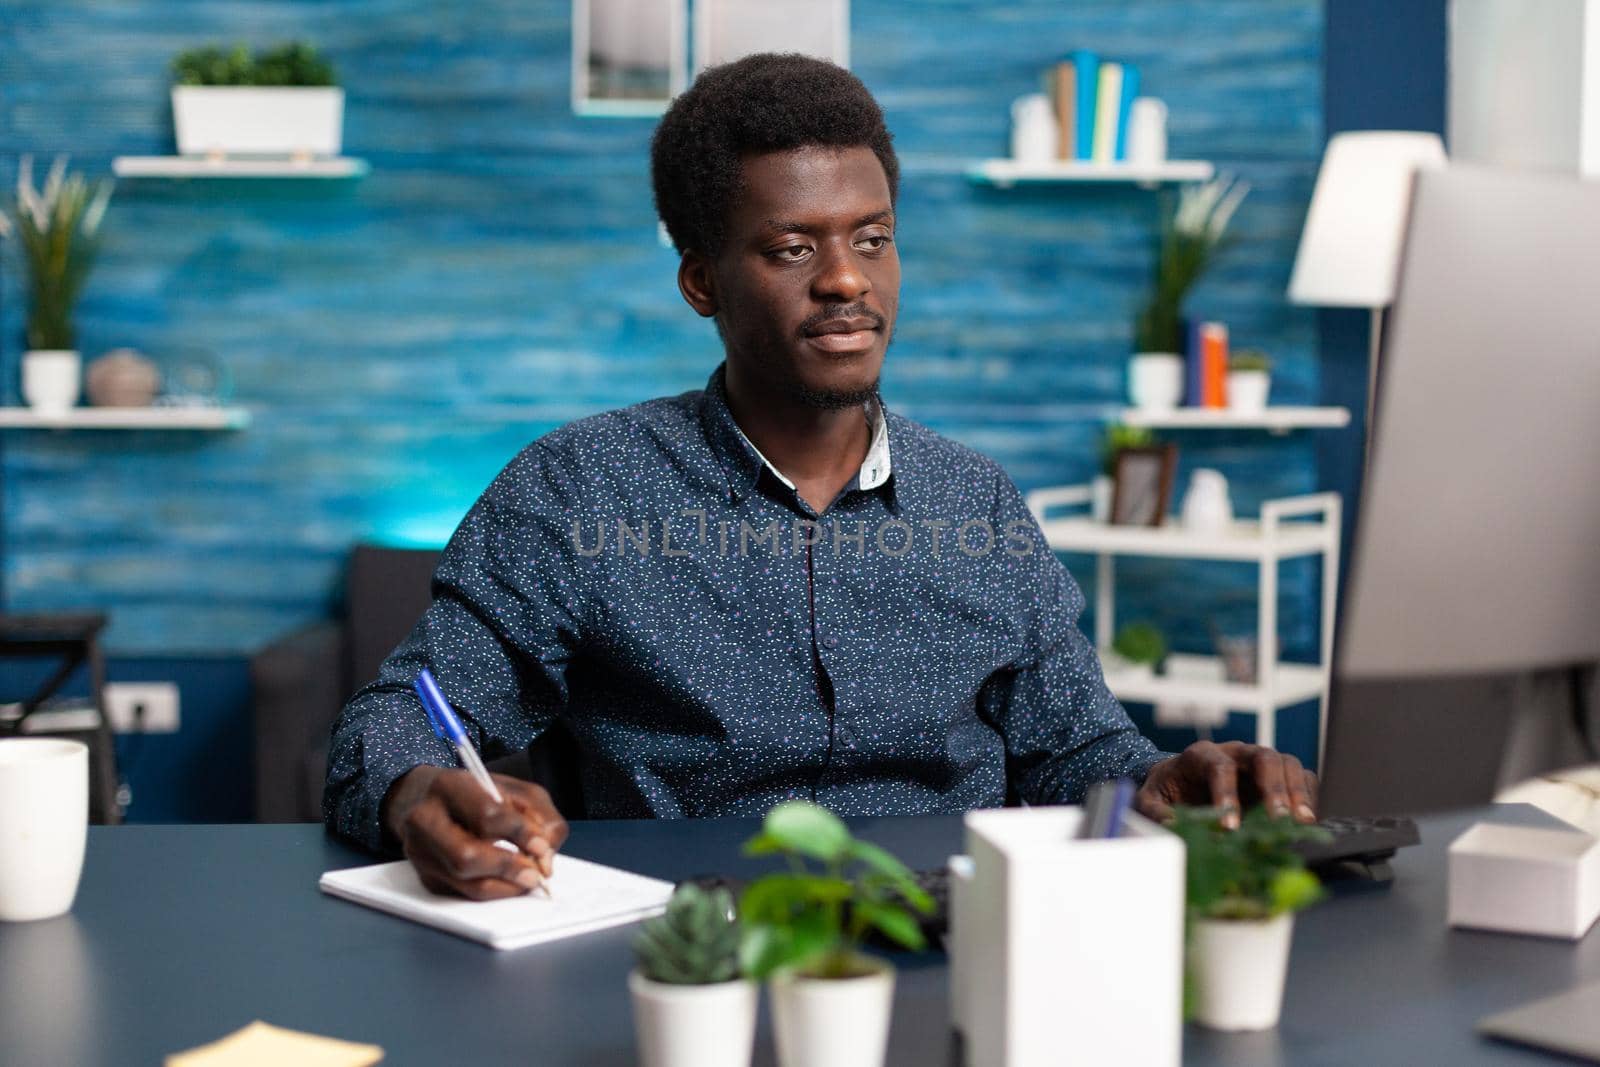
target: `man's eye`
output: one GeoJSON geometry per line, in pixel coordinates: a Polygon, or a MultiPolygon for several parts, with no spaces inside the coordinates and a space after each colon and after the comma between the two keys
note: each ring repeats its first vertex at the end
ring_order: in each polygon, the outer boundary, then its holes
{"type": "Polygon", "coordinates": [[[809,255],[810,249],[805,246],[787,246],[768,252],[769,256],[781,262],[800,262],[809,255]]]}
{"type": "Polygon", "coordinates": [[[861,239],[860,244],[866,246],[868,250],[876,252],[884,250],[891,242],[892,239],[886,235],[871,235],[861,239]]]}

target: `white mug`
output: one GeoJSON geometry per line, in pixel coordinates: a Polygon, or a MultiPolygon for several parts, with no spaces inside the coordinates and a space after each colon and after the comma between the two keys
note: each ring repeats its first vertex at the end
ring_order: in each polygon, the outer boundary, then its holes
{"type": "Polygon", "coordinates": [[[24,353],[22,360],[22,394],[29,407],[47,414],[65,414],[77,403],[80,391],[81,357],[76,350],[31,350],[24,353]]]}
{"type": "Polygon", "coordinates": [[[1131,102],[1127,140],[1127,159],[1130,164],[1152,164],[1164,162],[1167,156],[1167,127],[1168,109],[1163,101],[1153,97],[1138,97],[1131,102]]]}
{"type": "Polygon", "coordinates": [[[1042,94],[1033,94],[1014,99],[1011,110],[1012,116],[1011,150],[1013,159],[1020,162],[1044,163],[1051,162],[1056,158],[1058,131],[1054,109],[1049,97],[1042,94]]]}
{"type": "Polygon", "coordinates": [[[0,921],[24,921],[49,918],[66,913],[70,909],[78,887],[86,845],[88,810],[88,747],[81,742],[49,738],[11,738],[0,740],[0,921]]]}

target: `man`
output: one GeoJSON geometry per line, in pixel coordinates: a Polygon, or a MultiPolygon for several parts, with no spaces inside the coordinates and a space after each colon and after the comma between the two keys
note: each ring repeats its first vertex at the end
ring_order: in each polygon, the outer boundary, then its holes
{"type": "Polygon", "coordinates": [[[577,739],[586,813],[600,817],[757,815],[784,798],[806,796],[846,815],[951,812],[1006,802],[1076,802],[1091,783],[1124,774],[1142,780],[1138,807],[1159,818],[1176,802],[1215,802],[1237,813],[1242,787],[1276,811],[1311,821],[1314,781],[1293,758],[1243,743],[1201,744],[1167,757],[1141,736],[1105,686],[1094,651],[1076,625],[1083,596],[1044,542],[1013,483],[993,461],[884,409],[876,388],[897,312],[900,270],[894,241],[898,164],[878,106],[854,75],[814,59],[763,54],[705,72],[668,110],[652,143],[656,205],[680,254],[679,291],[697,314],[714,319],[727,356],[704,389],[577,421],[538,440],[509,464],[461,523],[436,572],[432,607],[336,724],[324,808],[330,828],[375,848],[403,848],[430,889],[484,899],[526,892],[546,876],[567,827],[541,787],[502,777],[503,805],[491,801],[430,732],[410,683],[429,666],[478,741],[523,748],[558,718],[577,739]],[[490,846],[499,837],[521,846],[520,854],[490,846]]]}

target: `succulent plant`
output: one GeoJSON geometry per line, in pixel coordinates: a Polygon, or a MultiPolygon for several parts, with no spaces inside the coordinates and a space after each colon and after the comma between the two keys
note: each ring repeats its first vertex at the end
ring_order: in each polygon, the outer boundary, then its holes
{"type": "Polygon", "coordinates": [[[728,981],[738,977],[740,933],[732,895],[724,888],[706,889],[693,884],[679,886],[670,899],[664,915],[646,922],[633,944],[641,973],[650,980],[674,985],[702,985],[728,981]]]}
{"type": "Polygon", "coordinates": [[[237,44],[230,48],[211,46],[189,49],[179,54],[173,61],[173,75],[178,84],[193,86],[276,86],[311,87],[336,85],[336,75],[331,65],[310,45],[300,42],[292,42],[252,54],[244,44],[237,44]]]}
{"type": "Polygon", "coordinates": [[[1229,362],[1229,369],[1236,372],[1251,371],[1269,372],[1272,367],[1272,360],[1266,353],[1258,349],[1241,349],[1233,354],[1229,362]]]}

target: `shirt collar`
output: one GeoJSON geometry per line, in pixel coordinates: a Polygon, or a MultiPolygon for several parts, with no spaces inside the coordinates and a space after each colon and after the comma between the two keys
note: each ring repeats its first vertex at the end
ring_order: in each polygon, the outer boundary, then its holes
{"type": "MultiPolygon", "coordinates": [[[[737,425],[727,404],[724,363],[719,365],[710,377],[705,390],[702,411],[702,422],[709,443],[727,475],[731,497],[736,501],[750,492],[763,468],[790,490],[795,490],[794,484],[766,459],[737,425]]],[[[887,483],[892,472],[887,418],[881,400],[874,398],[867,402],[867,416],[872,427],[871,441],[857,478],[857,488],[867,492],[887,483]]]]}

